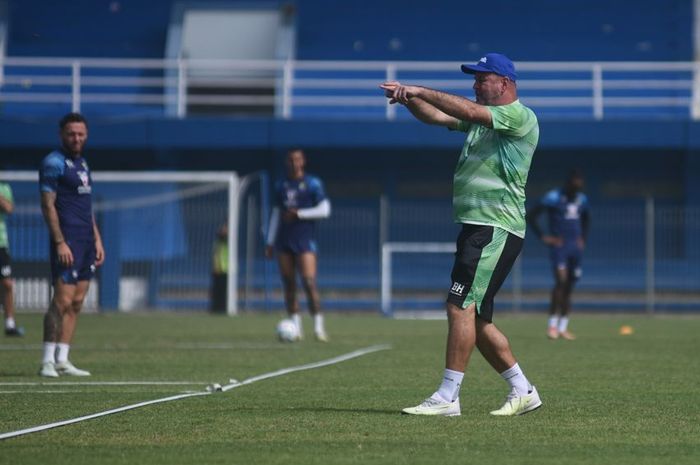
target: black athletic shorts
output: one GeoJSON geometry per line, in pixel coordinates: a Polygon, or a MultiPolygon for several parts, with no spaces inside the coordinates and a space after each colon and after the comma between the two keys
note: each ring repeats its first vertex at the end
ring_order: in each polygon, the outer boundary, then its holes
{"type": "Polygon", "coordinates": [[[0,279],[4,279],[11,278],[12,276],[11,258],[9,253],[8,248],[2,247],[4,248],[0,248],[0,279]]]}
{"type": "Polygon", "coordinates": [[[483,321],[492,322],[494,298],[509,273],[523,246],[523,239],[499,227],[468,224],[463,224],[462,229],[457,239],[454,265],[451,273],[452,285],[448,293],[447,302],[465,309],[472,303],[476,303],[477,314],[483,321]]]}

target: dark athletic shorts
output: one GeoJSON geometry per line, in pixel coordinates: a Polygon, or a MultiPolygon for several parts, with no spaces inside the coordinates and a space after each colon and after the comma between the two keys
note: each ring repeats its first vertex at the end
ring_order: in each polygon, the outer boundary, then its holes
{"type": "Polygon", "coordinates": [[[50,249],[51,261],[51,269],[53,281],[60,277],[65,284],[75,284],[79,281],[90,281],[94,276],[96,268],[95,264],[96,258],[95,241],[91,239],[85,240],[65,240],[71,250],[74,261],[72,267],[65,267],[61,265],[58,259],[56,246],[52,240],[50,249]]]}
{"type": "Polygon", "coordinates": [[[304,237],[290,236],[292,237],[279,238],[276,243],[276,248],[278,252],[294,255],[298,255],[309,252],[317,253],[317,246],[315,240],[309,237],[304,237]]]}
{"type": "Polygon", "coordinates": [[[12,277],[12,273],[11,258],[9,253],[8,248],[2,247],[4,248],[0,248],[0,279],[8,279],[12,277]]]}
{"type": "Polygon", "coordinates": [[[582,275],[582,251],[575,242],[568,242],[560,247],[550,247],[550,258],[554,272],[556,273],[558,269],[563,269],[567,270],[569,279],[573,282],[578,280],[582,275]]]}
{"type": "Polygon", "coordinates": [[[492,322],[494,298],[509,273],[523,246],[523,239],[498,227],[469,224],[464,224],[456,242],[457,250],[455,254],[455,260],[451,275],[452,285],[448,293],[447,302],[466,309],[470,304],[475,303],[478,317],[487,322],[492,322]]]}

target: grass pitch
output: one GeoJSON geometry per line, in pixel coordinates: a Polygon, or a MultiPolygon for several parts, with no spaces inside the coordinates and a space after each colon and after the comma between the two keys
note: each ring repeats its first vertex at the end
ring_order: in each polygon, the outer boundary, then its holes
{"type": "Polygon", "coordinates": [[[544,404],[538,411],[516,418],[493,418],[487,413],[501,404],[509,388],[475,351],[462,388],[462,417],[426,418],[399,415],[400,408],[418,403],[435,390],[442,372],[446,321],[395,321],[367,315],[327,315],[327,326],[333,341],[324,345],[309,339],[311,321],[306,319],[307,341],[285,345],[274,340],[274,328],[281,315],[245,315],[233,318],[204,315],[152,314],[82,315],[71,358],[77,366],[93,371],[92,378],[59,378],[53,385],[35,375],[40,357],[41,315],[19,315],[29,334],[23,339],[0,339],[0,434],[189,391],[200,391],[214,381],[225,385],[231,377],[240,380],[281,369],[327,359],[375,344],[391,344],[393,348],[334,365],[265,380],[226,392],[146,407],[0,442],[0,464],[364,464],[670,464],[700,464],[700,317],[591,316],[574,315],[571,328],[579,335],[579,341],[548,341],[544,336],[545,316],[497,314],[496,323],[509,336],[513,349],[530,380],[539,388],[544,404]],[[138,384],[120,385],[66,384],[80,382],[183,382],[179,385],[138,384]],[[618,332],[622,324],[634,327],[634,335],[620,336],[618,332]]]}

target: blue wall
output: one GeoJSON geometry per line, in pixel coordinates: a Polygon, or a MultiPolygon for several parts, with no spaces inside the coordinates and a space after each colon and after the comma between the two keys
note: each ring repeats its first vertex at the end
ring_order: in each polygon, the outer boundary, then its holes
{"type": "MultiPolygon", "coordinates": [[[[452,60],[473,59],[488,51],[505,50],[515,61],[551,60],[566,61],[589,60],[656,60],[671,61],[692,59],[692,2],[688,0],[628,0],[612,2],[608,0],[538,0],[534,1],[508,0],[488,3],[451,0],[356,0],[351,2],[336,0],[299,0],[287,2],[263,0],[265,4],[293,3],[297,8],[297,57],[303,59],[401,60],[452,60]]],[[[69,1],[11,0],[8,56],[160,57],[164,55],[168,23],[174,0],[73,0],[69,1]]],[[[205,4],[256,4],[250,0],[212,0],[205,4]]]]}
{"type": "MultiPolygon", "coordinates": [[[[212,118],[194,117],[183,120],[148,118],[116,121],[109,119],[90,118],[87,114],[90,124],[90,147],[97,148],[158,150],[156,149],[281,149],[293,144],[314,147],[354,147],[401,148],[431,147],[452,148],[461,144],[463,138],[461,134],[409,120],[396,122],[376,121],[311,120],[289,121],[260,118],[212,118]]],[[[602,147],[639,149],[656,148],[691,149],[700,147],[700,124],[690,121],[550,121],[540,121],[541,134],[539,148],[574,148],[593,149],[602,147]]],[[[1,147],[12,148],[50,147],[58,141],[57,137],[59,113],[55,118],[38,118],[28,119],[0,118],[0,133],[1,147]]]]}
{"type": "Polygon", "coordinates": [[[299,32],[298,36],[299,58],[306,59],[456,60],[477,57],[488,51],[507,51],[513,60],[528,61],[681,60],[692,60],[692,2],[687,0],[628,0],[620,1],[598,0],[504,0],[497,2],[482,2],[406,0],[358,0],[351,2],[312,0],[299,0],[299,32]]]}
{"type": "Polygon", "coordinates": [[[7,56],[104,57],[146,58],[163,58],[168,22],[172,0],[152,0],[148,1],[128,0],[82,0],[60,1],[32,0],[11,0],[9,11],[9,31],[7,56]]]}

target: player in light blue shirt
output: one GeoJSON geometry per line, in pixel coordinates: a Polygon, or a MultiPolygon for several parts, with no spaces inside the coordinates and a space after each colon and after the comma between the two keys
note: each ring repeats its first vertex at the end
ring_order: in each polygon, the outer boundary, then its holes
{"type": "Polygon", "coordinates": [[[576,338],[568,329],[572,290],[576,282],[582,275],[581,261],[590,223],[589,207],[587,197],[582,191],[584,184],[583,174],[578,170],[573,170],[569,176],[563,188],[551,190],[543,196],[537,205],[528,212],[527,217],[528,223],[537,236],[550,248],[550,255],[555,283],[552,291],[547,334],[550,339],[561,337],[571,341],[576,338]],[[540,214],[546,212],[548,221],[548,233],[544,234],[537,221],[540,214]]]}

